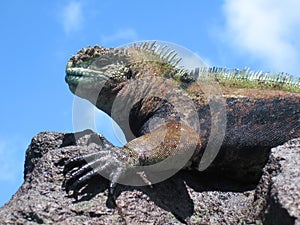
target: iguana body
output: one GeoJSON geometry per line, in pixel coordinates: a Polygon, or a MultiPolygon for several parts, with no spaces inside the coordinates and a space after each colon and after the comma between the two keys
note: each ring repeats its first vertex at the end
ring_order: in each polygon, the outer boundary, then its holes
{"type": "Polygon", "coordinates": [[[178,59],[174,52],[157,46],[154,42],[134,45],[125,49],[109,49],[102,47],[89,47],[81,50],[68,62],[66,72],[66,81],[73,93],[92,102],[97,107],[113,117],[123,130],[128,142],[123,148],[113,148],[106,151],[77,157],[68,161],[65,168],[65,173],[71,172],[64,184],[67,190],[73,190],[76,194],[79,188],[91,177],[99,172],[110,179],[113,184],[121,179],[121,175],[129,168],[156,164],[171,156],[180,156],[189,155],[186,165],[197,169],[210,138],[217,139],[218,133],[212,131],[213,123],[222,123],[222,112],[212,115],[211,109],[213,104],[225,109],[224,139],[218,156],[225,158],[229,166],[235,169],[235,165],[239,164],[239,170],[246,170],[245,174],[253,172],[255,167],[261,166],[265,160],[265,155],[253,160],[253,156],[257,157],[257,151],[266,154],[271,148],[295,137],[300,137],[300,84],[281,75],[271,76],[244,71],[211,68],[200,70],[188,71],[176,66],[178,59]],[[199,81],[218,83],[219,96],[215,97],[210,89],[205,91],[206,85],[199,85],[199,81]]]}

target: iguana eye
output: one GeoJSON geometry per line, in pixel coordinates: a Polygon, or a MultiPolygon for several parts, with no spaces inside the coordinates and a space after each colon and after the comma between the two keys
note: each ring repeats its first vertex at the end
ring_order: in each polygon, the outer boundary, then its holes
{"type": "Polygon", "coordinates": [[[132,71],[130,68],[126,74],[126,78],[128,79],[131,79],[133,75],[132,71]]]}
{"type": "Polygon", "coordinates": [[[94,59],[90,66],[91,67],[99,68],[103,68],[104,67],[112,64],[112,60],[110,59],[106,56],[100,56],[102,57],[98,57],[94,59]]]}

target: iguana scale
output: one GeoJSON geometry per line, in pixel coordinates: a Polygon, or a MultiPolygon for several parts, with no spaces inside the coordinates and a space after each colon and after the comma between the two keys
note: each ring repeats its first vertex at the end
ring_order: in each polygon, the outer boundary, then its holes
{"type": "MultiPolygon", "coordinates": [[[[212,121],[211,104],[224,104],[225,112],[224,136],[219,154],[216,159],[211,165],[225,166],[217,158],[226,160],[230,172],[246,176],[265,163],[266,155],[271,148],[295,137],[300,137],[300,83],[283,74],[256,73],[246,70],[233,70],[218,68],[195,68],[192,72],[177,65],[180,59],[173,50],[158,45],[154,42],[144,42],[124,48],[115,49],[96,46],[82,49],[68,61],[66,71],[66,81],[73,93],[92,102],[95,106],[114,118],[123,130],[128,142],[123,148],[116,147],[92,154],[79,156],[66,161],[64,172],[67,176],[63,184],[67,191],[73,190],[75,197],[80,188],[92,177],[99,172],[111,180],[111,190],[126,172],[132,168],[153,165],[173,156],[183,156],[187,153],[191,154],[186,163],[187,167],[197,169],[208,143],[210,136],[217,138],[218,133],[212,132],[212,125],[221,121],[212,121]],[[206,87],[197,84],[204,81],[217,83],[221,95],[217,98],[210,96],[210,90],[203,91],[206,87]],[[190,102],[194,108],[190,109],[190,102]],[[164,141],[157,141],[162,137],[164,141]]],[[[216,120],[222,117],[216,113],[216,120]]],[[[144,182],[150,181],[145,177],[144,182]]]]}

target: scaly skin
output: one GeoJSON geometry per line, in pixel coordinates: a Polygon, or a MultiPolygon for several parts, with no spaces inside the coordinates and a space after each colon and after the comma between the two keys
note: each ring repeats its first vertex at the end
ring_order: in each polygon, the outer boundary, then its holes
{"type": "MultiPolygon", "coordinates": [[[[76,197],[79,189],[93,176],[99,172],[111,180],[111,193],[116,182],[126,183],[127,176],[138,173],[133,169],[141,166],[154,165],[171,156],[188,159],[185,163],[187,167],[199,169],[199,164],[206,148],[209,144],[209,138],[217,139],[221,132],[214,132],[212,124],[219,124],[224,125],[224,136],[218,156],[209,167],[227,167],[238,171],[237,176],[247,176],[251,173],[256,172],[264,164],[270,149],[300,135],[300,84],[281,74],[275,76],[267,74],[233,70],[211,68],[207,69],[196,69],[191,72],[177,66],[179,59],[174,52],[158,46],[153,42],[134,45],[125,49],[109,49],[102,47],[89,47],[81,50],[68,61],[66,72],[66,81],[73,93],[92,102],[95,106],[114,118],[123,130],[128,142],[122,149],[117,147],[88,155],[81,156],[68,160],[65,166],[64,173],[68,175],[64,183],[66,190],[73,190],[76,197]],[[212,87],[208,84],[217,84],[217,88],[212,87]],[[213,105],[219,110],[212,112],[213,105]],[[226,161],[226,165],[222,165],[222,160],[226,161]],[[226,122],[222,121],[224,114],[226,122]]],[[[170,164],[161,170],[178,169],[178,163],[170,164]]],[[[148,174],[143,174],[142,181],[148,184],[152,183],[147,178],[148,174]]],[[[257,180],[257,174],[253,175],[257,180]]]]}

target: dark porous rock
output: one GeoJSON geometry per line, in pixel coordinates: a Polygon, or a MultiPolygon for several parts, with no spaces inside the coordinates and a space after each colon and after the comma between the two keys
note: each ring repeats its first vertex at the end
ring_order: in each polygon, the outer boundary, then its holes
{"type": "Polygon", "coordinates": [[[291,141],[284,145],[273,149],[260,181],[255,183],[242,183],[238,181],[229,179],[220,172],[207,171],[202,173],[194,171],[181,171],[174,176],[165,181],[152,186],[132,187],[118,185],[116,189],[116,205],[112,205],[108,200],[108,181],[100,176],[93,179],[84,187],[80,191],[78,201],[66,194],[62,187],[63,179],[63,168],[66,160],[77,155],[97,151],[111,147],[110,143],[100,135],[88,130],[72,134],[64,133],[43,132],[34,137],[26,153],[24,177],[24,183],[12,198],[0,210],[0,224],[264,224],[299,224],[300,202],[299,198],[300,188],[299,164],[300,156],[300,139],[291,141]]]}
{"type": "Polygon", "coordinates": [[[260,212],[264,224],[286,224],[284,225],[295,224],[300,225],[300,152],[300,138],[298,139],[294,139],[281,146],[272,149],[268,162],[264,168],[263,175],[256,191],[255,198],[256,196],[255,207],[262,207],[265,209],[260,212]]]}

